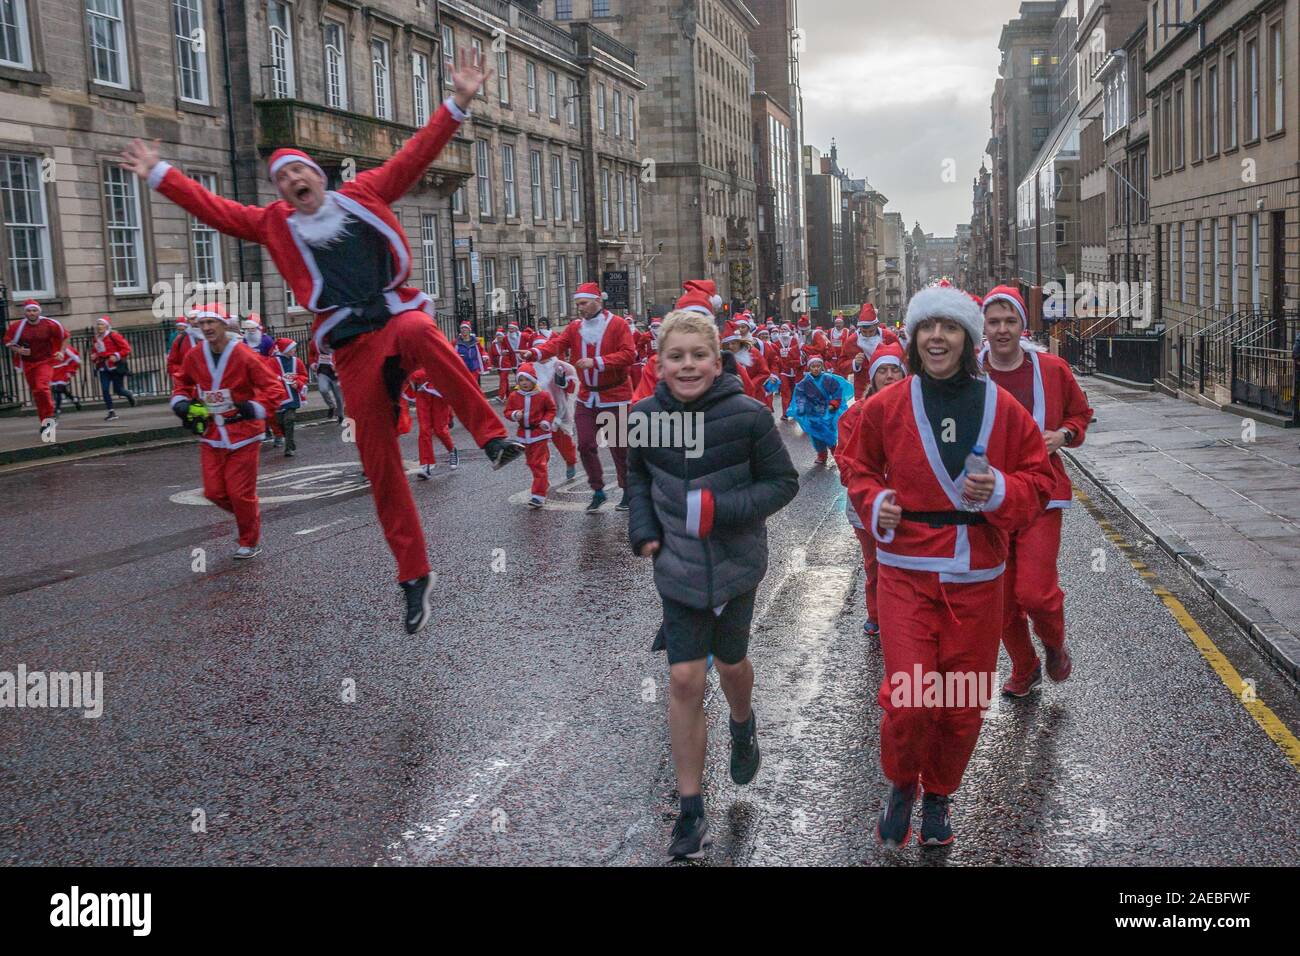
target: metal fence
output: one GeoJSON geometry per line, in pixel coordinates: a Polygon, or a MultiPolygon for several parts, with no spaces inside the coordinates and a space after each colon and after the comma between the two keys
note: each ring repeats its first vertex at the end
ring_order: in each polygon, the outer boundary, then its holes
{"type": "Polygon", "coordinates": [[[1150,332],[1100,336],[1090,340],[1094,347],[1093,369],[1096,373],[1110,376],[1134,383],[1153,384],[1160,375],[1164,332],[1150,332]]]}
{"type": "Polygon", "coordinates": [[[1300,376],[1290,351],[1253,346],[1234,346],[1231,357],[1231,392],[1233,402],[1254,407],[1286,417],[1294,424],[1300,424],[1300,416],[1297,409],[1297,380],[1300,376]]]}

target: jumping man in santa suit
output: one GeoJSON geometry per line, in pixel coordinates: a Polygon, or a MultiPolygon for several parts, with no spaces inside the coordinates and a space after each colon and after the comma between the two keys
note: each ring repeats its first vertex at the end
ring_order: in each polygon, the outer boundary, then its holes
{"type": "Polygon", "coordinates": [[[187,352],[174,384],[171,407],[183,423],[189,424],[192,405],[201,404],[209,413],[200,438],[204,496],[236,518],[239,546],[234,558],[249,559],[260,552],[260,508],[256,493],[260,441],[266,418],[288,398],[282,379],[234,331],[239,322],[218,304],[208,304],[190,314],[203,336],[202,344],[187,352]]]}
{"type": "Polygon", "coordinates": [[[983,377],[975,355],[985,322],[979,308],[962,291],[938,287],[922,290],[910,300],[906,322],[912,340],[908,352],[909,377],[868,400],[845,455],[854,460],[847,490],[860,519],[876,541],[880,638],[885,671],[877,699],[883,711],[880,734],[882,772],[892,785],[876,828],[884,845],[897,848],[910,840],[913,808],[920,787],[924,792],[920,840],[926,846],[946,845],[954,839],[948,809],[976,743],[996,670],[1002,627],[1002,595],[1009,534],[1031,526],[1047,503],[1055,481],[1040,432],[1032,417],[1011,395],[983,377]]]}
{"type": "MultiPolygon", "coordinates": [[[[580,318],[532,349],[532,359],[539,362],[564,354],[579,373],[579,391],[575,413],[579,451],[593,496],[586,510],[593,514],[605,503],[604,480],[597,439],[598,417],[601,413],[618,414],[632,399],[632,389],[628,373],[637,356],[632,333],[625,320],[604,308],[604,296],[597,285],[589,282],[579,286],[574,295],[575,306],[580,318]]],[[[626,448],[611,440],[609,444],[620,488],[626,489],[626,448]]],[[[625,490],[616,510],[627,511],[628,504],[625,490]]]]}
{"type": "Polygon", "coordinates": [[[870,386],[869,370],[878,347],[885,343],[899,344],[897,336],[891,331],[882,327],[874,307],[868,302],[862,306],[858,319],[856,336],[848,337],[841,348],[838,370],[843,377],[853,379],[855,399],[859,399],[870,386]]]}
{"type": "Polygon", "coordinates": [[[1005,607],[1003,641],[1013,665],[1011,679],[1002,687],[1005,695],[1023,698],[1042,681],[1042,670],[1029,633],[1029,620],[1043,645],[1048,678],[1059,683],[1069,677],[1073,663],[1065,644],[1064,598],[1057,574],[1063,511],[1072,505],[1072,486],[1059,455],[1059,448],[1082,445],[1093,412],[1066,362],[1056,356],[1036,350],[1022,335],[1027,323],[1025,305],[1017,289],[999,285],[982,300],[988,349],[984,364],[990,379],[1009,392],[1033,417],[1049,455],[1055,480],[1046,509],[1030,526],[1011,533],[1004,598],[1005,607]]]}
{"type": "Polygon", "coordinates": [[[246,206],[214,195],[161,159],[157,149],[137,140],[124,151],[122,166],[147,179],[152,187],[210,226],[240,239],[263,244],[298,300],[317,314],[312,333],[318,343],[334,347],[337,373],[356,432],[357,446],[406,600],[405,625],[409,634],[422,629],[430,619],[430,566],[423,532],[406,475],[397,430],[400,391],[411,372],[422,367],[496,468],[521,455],[522,445],[506,437],[506,430],[427,311],[428,296],[408,284],[412,258],[408,241],[391,207],[419,180],[465,118],[474,95],[488,77],[477,58],[450,73],[455,92],[401,150],[379,168],[362,172],[335,191],[327,191],[325,173],[306,153],[280,148],[270,157],[269,174],[282,199],[263,207],[246,206]]]}

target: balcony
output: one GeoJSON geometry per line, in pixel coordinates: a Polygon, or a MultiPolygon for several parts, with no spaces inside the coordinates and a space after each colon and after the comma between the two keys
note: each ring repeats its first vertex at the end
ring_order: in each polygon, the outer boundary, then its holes
{"type": "MultiPolygon", "coordinates": [[[[397,152],[415,131],[414,127],[292,99],[261,99],[254,102],[257,115],[257,148],[264,157],[280,147],[295,147],[307,152],[330,173],[351,158],[359,171],[379,166],[397,152]]],[[[470,140],[453,137],[426,171],[419,185],[447,197],[472,177],[473,171],[470,140]]]]}

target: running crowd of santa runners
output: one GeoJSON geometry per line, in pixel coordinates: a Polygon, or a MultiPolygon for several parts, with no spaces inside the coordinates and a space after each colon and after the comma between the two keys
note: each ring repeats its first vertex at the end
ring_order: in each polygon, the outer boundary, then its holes
{"type": "MultiPolygon", "coordinates": [[[[730,775],[738,785],[753,781],[761,761],[749,644],[756,592],[769,566],[765,522],[797,496],[800,480],[786,446],[811,441],[817,468],[837,467],[866,568],[864,640],[878,641],[885,671],[879,693],[881,767],[890,785],[874,828],[882,845],[906,846],[920,796],[919,844],[938,848],[954,841],[951,801],[976,744],[1002,644],[1013,665],[1001,692],[1014,698],[1071,675],[1057,565],[1062,519],[1073,492],[1057,451],[1081,444],[1093,413],[1066,363],[1029,342],[1025,305],[1015,288],[997,287],[981,297],[940,281],[913,296],[901,329],[886,329],[868,304],[851,328],[759,323],[746,313],[721,322],[721,303],[711,281],[686,279],[676,308],[643,330],[610,311],[597,284],[583,284],[573,296],[575,318],[558,330],[503,328],[482,342],[466,324],[453,344],[437,329],[427,295],[410,284],[410,244],[391,208],[449,141],[489,73],[460,55],[453,94],[391,160],[331,192],[319,164],[299,149],[279,149],[268,160],[268,175],[281,199],[265,207],[246,206],[213,194],[138,140],[124,152],[122,165],[201,221],[227,234],[263,244],[296,297],[316,315],[308,358],[214,303],[192,311],[171,355],[174,412],[197,435],[204,495],[234,516],[241,560],[260,553],[257,467],[267,430],[294,454],[294,414],[306,395],[308,364],[338,421],[352,430],[403,597],[405,632],[419,633],[432,618],[430,559],[398,438],[418,415],[420,479],[433,474],[436,438],[457,468],[453,415],[496,470],[522,457],[532,475],[528,503],[547,520],[569,520],[546,508],[553,444],[572,480],[581,461],[595,514],[608,502],[601,447],[608,446],[631,550],[651,562],[663,618],[651,647],[667,654],[670,686],[668,720],[681,809],[668,847],[671,858],[698,858],[712,841],[702,792],[707,729],[703,704],[708,669],[715,666],[730,713],[730,775]],[[622,410],[627,416],[692,415],[698,424],[698,455],[670,445],[623,443],[600,428],[601,416],[622,410]],[[481,387],[495,375],[500,415],[481,387]]],[[[31,385],[42,420],[53,413],[50,383],[70,357],[63,329],[31,303],[6,342],[31,385]]],[[[95,362],[110,371],[125,357],[124,343],[106,322],[95,339],[95,362]]]]}

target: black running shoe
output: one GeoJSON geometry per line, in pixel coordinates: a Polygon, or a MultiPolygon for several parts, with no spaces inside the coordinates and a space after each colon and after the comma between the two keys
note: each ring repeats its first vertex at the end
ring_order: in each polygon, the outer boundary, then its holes
{"type": "Polygon", "coordinates": [[[494,438],[484,446],[484,450],[495,471],[522,455],[524,449],[524,444],[514,439],[506,438],[494,438]]]}
{"type": "Polygon", "coordinates": [[[709,834],[706,818],[702,815],[694,816],[680,815],[673,829],[668,858],[674,860],[703,858],[706,849],[712,844],[712,838],[709,834]]]}
{"type": "Polygon", "coordinates": [[[130,392],[127,392],[126,397],[128,401],[129,406],[133,408],[137,406],[137,399],[134,393],[130,392]]]}
{"type": "Polygon", "coordinates": [[[426,626],[431,614],[430,592],[431,588],[431,579],[428,574],[424,577],[399,584],[405,593],[406,608],[405,615],[405,626],[407,634],[415,634],[426,626]]]}
{"type": "Polygon", "coordinates": [[[599,511],[602,506],[606,503],[607,497],[603,490],[598,490],[593,493],[593,497],[586,508],[586,513],[595,513],[599,511]]]}
{"type": "Polygon", "coordinates": [[[922,810],[922,818],[919,841],[922,846],[931,847],[939,847],[951,844],[955,838],[950,824],[949,811],[951,797],[928,793],[923,795],[922,810]]]}
{"type": "Polygon", "coordinates": [[[630,496],[626,489],[624,489],[619,502],[614,510],[622,512],[628,512],[630,505],[630,496]]]}
{"type": "Polygon", "coordinates": [[[751,715],[747,733],[740,739],[733,733],[731,739],[730,773],[733,781],[739,785],[747,784],[753,780],[761,764],[761,757],[756,734],[756,719],[751,715]]]}
{"type": "Polygon", "coordinates": [[[900,788],[892,785],[878,820],[877,837],[884,847],[894,849],[906,846],[912,835],[911,818],[916,795],[916,787],[900,788]]]}

